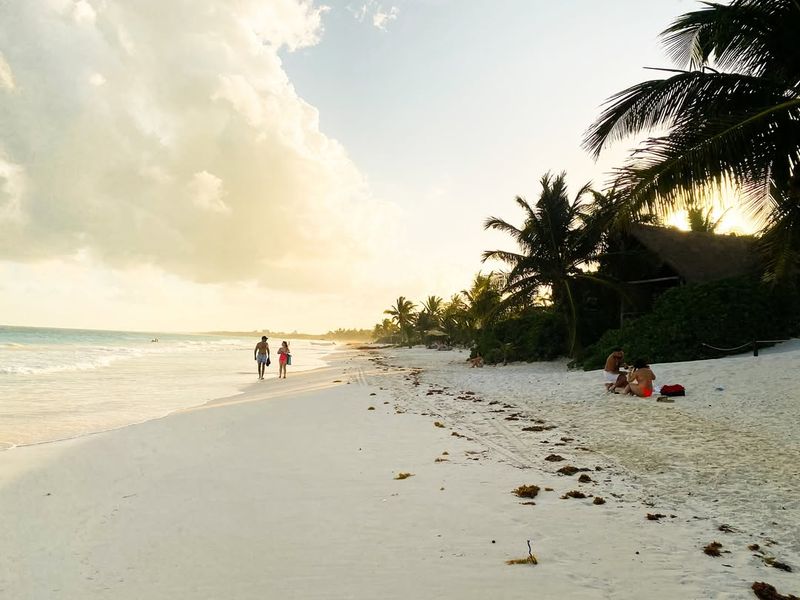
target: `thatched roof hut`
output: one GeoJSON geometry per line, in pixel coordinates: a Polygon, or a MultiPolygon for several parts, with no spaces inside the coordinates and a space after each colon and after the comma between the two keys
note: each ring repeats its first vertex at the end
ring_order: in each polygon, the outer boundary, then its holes
{"type": "Polygon", "coordinates": [[[758,272],[760,264],[753,236],[738,236],[686,231],[668,228],[640,225],[634,225],[628,234],[659,260],[669,271],[673,272],[675,278],[685,283],[703,283],[716,280],[740,276],[758,272]]]}

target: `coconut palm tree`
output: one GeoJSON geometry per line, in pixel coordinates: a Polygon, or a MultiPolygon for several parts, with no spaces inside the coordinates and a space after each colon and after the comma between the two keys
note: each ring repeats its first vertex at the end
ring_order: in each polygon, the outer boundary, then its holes
{"type": "Polygon", "coordinates": [[[787,247],[783,241],[800,239],[800,234],[785,235],[800,222],[800,45],[796,42],[800,25],[800,3],[796,0],[733,0],[728,4],[707,2],[703,8],[680,16],[662,35],[666,48],[680,69],[668,70],[669,76],[640,83],[610,97],[601,115],[586,134],[584,146],[596,156],[615,141],[655,130],[666,132],[647,138],[615,176],[615,182],[634,207],[664,208],[704,198],[733,184],[744,193],[754,214],[768,217],[763,243],[770,255],[769,274],[780,277],[796,274],[800,265],[800,246],[787,247]],[[781,235],[767,235],[780,229],[781,235]]]}
{"type": "Polygon", "coordinates": [[[687,209],[687,216],[690,230],[694,232],[715,233],[727,213],[729,209],[725,211],[715,220],[712,219],[713,208],[706,208],[694,205],[690,205],[687,209]]]}
{"type": "Polygon", "coordinates": [[[502,231],[511,236],[519,248],[517,252],[494,250],[484,252],[482,260],[496,259],[506,263],[510,269],[506,275],[505,291],[509,294],[509,302],[527,303],[549,290],[554,304],[564,312],[568,324],[570,353],[577,353],[578,300],[576,296],[576,282],[580,280],[598,281],[598,277],[586,270],[586,264],[596,259],[602,230],[591,221],[589,206],[585,199],[589,190],[588,186],[582,187],[571,201],[569,197],[565,180],[566,174],[562,172],[557,176],[547,173],[540,180],[542,190],[534,208],[523,198],[517,196],[516,201],[526,214],[522,226],[518,227],[496,217],[487,218],[484,228],[502,231]]]}
{"type": "Polygon", "coordinates": [[[434,326],[439,326],[444,302],[441,297],[430,295],[422,304],[422,309],[430,318],[434,326]]]}
{"type": "Polygon", "coordinates": [[[443,304],[443,298],[431,295],[422,304],[422,308],[417,316],[416,323],[416,329],[421,336],[425,336],[426,331],[439,328],[441,325],[441,316],[443,304]]]}
{"type": "Polygon", "coordinates": [[[504,282],[501,273],[491,272],[485,275],[479,272],[475,277],[469,289],[461,292],[467,303],[467,323],[470,330],[473,335],[479,331],[488,327],[498,317],[502,307],[503,292],[502,291],[504,282]]]}
{"type": "Polygon", "coordinates": [[[405,343],[411,345],[411,332],[415,322],[416,316],[415,309],[416,307],[414,303],[400,295],[392,307],[384,311],[384,314],[390,315],[400,329],[401,337],[405,343]]]}
{"type": "Polygon", "coordinates": [[[392,319],[384,318],[380,323],[375,325],[373,329],[373,339],[377,340],[386,339],[392,339],[399,334],[400,330],[396,323],[392,319]]]}
{"type": "Polygon", "coordinates": [[[470,321],[468,312],[469,308],[460,292],[451,296],[450,300],[445,304],[442,310],[441,324],[443,329],[454,342],[461,343],[465,343],[469,341],[469,325],[470,321]]]}

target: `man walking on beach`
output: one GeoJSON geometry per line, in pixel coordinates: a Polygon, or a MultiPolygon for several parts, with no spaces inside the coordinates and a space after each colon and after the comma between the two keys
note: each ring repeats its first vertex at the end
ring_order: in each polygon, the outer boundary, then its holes
{"type": "Polygon", "coordinates": [[[261,341],[256,344],[254,351],[254,358],[257,362],[259,380],[263,380],[266,366],[269,366],[270,362],[269,354],[270,354],[267,336],[262,336],[261,341]]]}

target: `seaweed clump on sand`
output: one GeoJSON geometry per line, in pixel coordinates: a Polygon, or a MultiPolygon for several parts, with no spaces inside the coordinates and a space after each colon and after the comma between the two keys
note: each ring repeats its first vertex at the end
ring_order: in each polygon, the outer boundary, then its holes
{"type": "Polygon", "coordinates": [[[581,483],[588,483],[592,482],[592,480],[590,476],[584,473],[577,480],[581,483]]]}
{"type": "Polygon", "coordinates": [[[561,499],[566,499],[571,498],[582,499],[588,497],[584,493],[578,490],[572,490],[561,496],[561,499]]]}
{"type": "Polygon", "coordinates": [[[544,458],[545,461],[553,462],[557,462],[565,460],[562,456],[555,454],[551,454],[544,458]]]}
{"type": "Polygon", "coordinates": [[[602,505],[606,503],[605,499],[599,496],[595,496],[597,497],[594,497],[593,504],[596,505],[602,505]]]}
{"type": "Polygon", "coordinates": [[[414,474],[407,472],[400,472],[393,478],[396,480],[403,480],[408,478],[414,476],[414,474]]]}
{"type": "Polygon", "coordinates": [[[722,544],[718,542],[714,541],[706,545],[703,549],[704,553],[710,556],[715,557],[720,557],[721,553],[722,544]]]}
{"type": "Polygon", "coordinates": [[[438,421],[435,421],[434,424],[435,427],[440,428],[445,428],[445,425],[442,423],[438,421]]]}
{"type": "Polygon", "coordinates": [[[763,559],[765,564],[774,568],[788,572],[792,572],[792,568],[787,564],[779,561],[773,557],[766,557],[763,559]]]}
{"type": "Polygon", "coordinates": [[[584,468],[579,468],[571,465],[567,465],[557,470],[557,473],[568,476],[571,476],[579,472],[587,471],[590,469],[584,468]]]}
{"type": "Polygon", "coordinates": [[[535,498],[538,494],[540,490],[540,487],[535,485],[522,485],[512,491],[512,493],[521,498],[535,498]]]}
{"type": "Polygon", "coordinates": [[[535,425],[533,426],[523,427],[522,431],[531,432],[539,432],[551,430],[557,427],[553,425],[535,425]]]}
{"type": "Polygon", "coordinates": [[[776,588],[773,586],[764,582],[753,582],[752,589],[757,598],[761,600],[800,600],[797,596],[791,595],[783,595],[777,592],[776,588]]]}
{"type": "Polygon", "coordinates": [[[529,541],[528,539],[527,544],[529,552],[527,557],[519,559],[511,559],[506,561],[507,566],[508,565],[528,564],[535,565],[539,563],[536,557],[532,552],[530,539],[529,541]]]}
{"type": "Polygon", "coordinates": [[[534,555],[529,555],[528,557],[517,559],[511,559],[506,561],[507,566],[508,565],[528,564],[535,565],[539,563],[534,555]]]}
{"type": "Polygon", "coordinates": [[[646,515],[646,519],[656,521],[666,517],[666,515],[665,514],[657,513],[647,513],[646,515]]]}

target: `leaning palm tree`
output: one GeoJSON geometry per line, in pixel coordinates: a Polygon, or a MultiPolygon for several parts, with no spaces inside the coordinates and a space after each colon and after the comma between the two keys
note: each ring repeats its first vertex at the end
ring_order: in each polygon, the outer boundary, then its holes
{"type": "MultiPolygon", "coordinates": [[[[800,3],[796,0],[732,0],[729,4],[707,3],[699,10],[682,15],[662,35],[666,47],[679,68],[663,79],[649,80],[612,95],[599,119],[589,128],[583,145],[597,157],[612,142],[654,130],[666,132],[646,139],[615,176],[615,182],[634,207],[669,208],[678,203],[690,203],[733,185],[743,192],[754,215],[766,216],[765,248],[773,252],[768,271],[777,276],[796,274],[800,265],[800,246],[793,246],[791,260],[778,261],[776,257],[788,249],[785,245],[771,246],[775,237],[766,235],[771,229],[792,227],[800,221],[800,46],[796,41],[800,25],[800,3]]],[[[781,240],[798,238],[797,234],[781,240]]]]}
{"type": "Polygon", "coordinates": [[[569,352],[574,355],[578,349],[578,300],[576,296],[576,283],[580,280],[597,281],[597,277],[586,270],[586,264],[596,259],[602,229],[589,220],[589,205],[584,201],[589,190],[588,185],[581,188],[571,201],[568,196],[564,172],[557,176],[547,173],[540,179],[542,190],[534,208],[522,197],[516,197],[516,202],[524,210],[525,220],[520,228],[493,216],[485,222],[485,228],[503,231],[511,236],[519,248],[517,252],[495,250],[483,252],[483,260],[496,259],[506,263],[510,269],[507,274],[505,291],[509,294],[509,301],[527,303],[549,289],[554,305],[564,312],[569,332],[569,352]]]}
{"type": "Polygon", "coordinates": [[[400,330],[402,340],[409,345],[411,344],[411,337],[410,333],[414,324],[416,315],[415,310],[415,304],[401,295],[392,307],[384,311],[384,314],[390,315],[394,321],[398,326],[400,330]]]}

